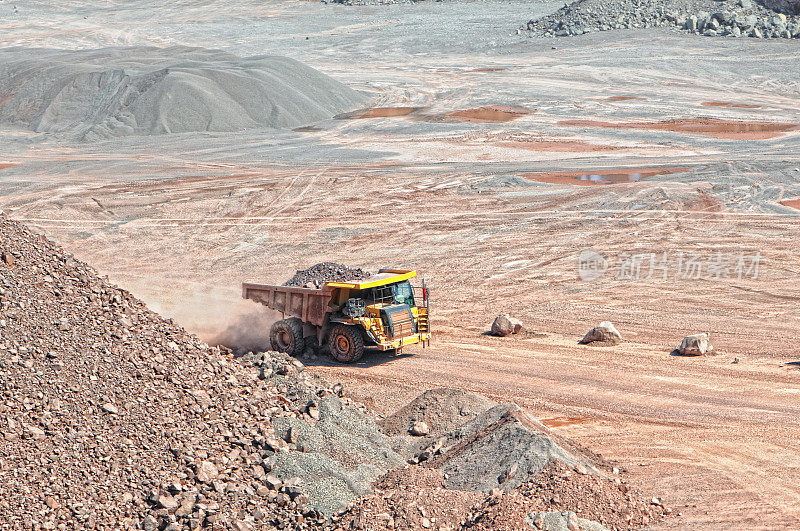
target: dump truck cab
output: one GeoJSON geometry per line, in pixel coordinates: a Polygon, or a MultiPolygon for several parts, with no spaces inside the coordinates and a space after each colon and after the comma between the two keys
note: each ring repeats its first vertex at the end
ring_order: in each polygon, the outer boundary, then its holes
{"type": "Polygon", "coordinates": [[[342,362],[352,362],[361,358],[366,345],[382,350],[400,350],[405,346],[418,343],[426,344],[430,339],[429,312],[429,295],[423,279],[418,286],[413,283],[417,276],[416,271],[382,269],[376,274],[361,280],[328,282],[318,288],[307,288],[253,284],[243,284],[243,296],[282,312],[284,319],[273,324],[270,335],[273,348],[294,355],[302,353],[310,337],[314,336],[319,345],[326,345],[335,359],[342,362]]]}

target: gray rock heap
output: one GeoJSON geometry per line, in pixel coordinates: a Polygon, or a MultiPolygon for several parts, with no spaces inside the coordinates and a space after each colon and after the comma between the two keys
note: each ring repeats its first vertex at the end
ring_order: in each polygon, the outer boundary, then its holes
{"type": "Polygon", "coordinates": [[[535,36],[552,37],[574,36],[594,32],[624,29],[660,27],[679,28],[695,34],[707,36],[750,37],[759,38],[800,38],[800,16],[795,16],[797,4],[796,0],[775,0],[772,5],[787,5],[786,12],[777,11],[755,3],[751,0],[729,0],[725,2],[711,2],[705,1],[689,2],[673,0],[667,2],[656,0],[614,0],[607,2],[596,0],[579,0],[564,7],[555,13],[529,22],[525,28],[535,36]]]}

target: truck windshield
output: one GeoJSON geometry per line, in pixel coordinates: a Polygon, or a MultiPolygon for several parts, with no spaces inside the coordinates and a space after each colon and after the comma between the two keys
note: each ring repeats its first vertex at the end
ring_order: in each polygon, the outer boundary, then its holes
{"type": "Polygon", "coordinates": [[[394,302],[398,304],[407,304],[410,306],[414,306],[413,292],[409,281],[404,281],[391,285],[394,302]]]}

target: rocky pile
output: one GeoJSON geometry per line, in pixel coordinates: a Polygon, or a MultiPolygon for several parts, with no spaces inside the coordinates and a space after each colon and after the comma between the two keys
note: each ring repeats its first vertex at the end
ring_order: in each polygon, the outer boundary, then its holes
{"type": "Polygon", "coordinates": [[[648,500],[629,488],[616,469],[601,458],[557,436],[512,404],[498,404],[462,391],[436,389],[425,393],[380,423],[388,434],[392,434],[398,452],[409,457],[410,466],[388,472],[374,484],[373,492],[360,498],[333,520],[346,529],[538,529],[584,529],[589,530],[642,528],[669,511],[656,499],[648,500]],[[430,435],[425,437],[406,436],[408,426],[419,422],[430,424],[430,435]],[[446,431],[437,425],[438,420],[450,428],[446,431]]]}
{"type": "Polygon", "coordinates": [[[494,488],[515,488],[534,477],[551,462],[558,462],[568,467],[575,467],[588,473],[598,473],[591,459],[562,445],[553,433],[514,404],[499,404],[487,410],[455,430],[431,442],[425,450],[413,459],[427,466],[440,469],[446,477],[447,488],[487,492],[494,488]]]}
{"type": "Polygon", "coordinates": [[[525,28],[535,36],[550,37],[574,36],[592,32],[622,29],[660,27],[672,27],[707,36],[721,36],[767,38],[800,38],[800,17],[787,13],[780,13],[749,0],[726,0],[722,2],[703,0],[613,0],[609,2],[602,0],[579,0],[563,7],[555,13],[530,21],[525,28]]]}
{"type": "Polygon", "coordinates": [[[317,288],[326,282],[332,282],[337,281],[342,282],[356,280],[360,280],[369,277],[370,273],[365,271],[360,268],[352,268],[343,264],[331,262],[322,262],[314,265],[307,269],[296,271],[295,275],[283,285],[288,286],[311,287],[317,288]]]}
{"type": "Polygon", "coordinates": [[[148,135],[202,131],[236,131],[260,128],[293,128],[329,118],[363,104],[364,96],[318,71],[289,58],[273,56],[238,57],[221,51],[182,47],[124,47],[81,50],[28,49],[11,47],[0,51],[0,92],[3,96],[0,108],[0,124],[38,132],[57,133],[73,138],[88,140],[134,135],[148,135]]]}
{"type": "Polygon", "coordinates": [[[326,511],[332,512],[366,491],[375,477],[404,461],[393,453],[371,416],[341,397],[341,386],[330,387],[304,372],[302,363],[277,353],[264,353],[237,361],[224,351],[207,346],[172,322],[148,310],[141,301],[97,275],[92,269],[16,223],[0,218],[0,480],[4,494],[0,501],[0,520],[15,528],[55,529],[62,524],[90,527],[186,530],[209,525],[242,530],[260,526],[302,528],[323,526],[326,511]]]}

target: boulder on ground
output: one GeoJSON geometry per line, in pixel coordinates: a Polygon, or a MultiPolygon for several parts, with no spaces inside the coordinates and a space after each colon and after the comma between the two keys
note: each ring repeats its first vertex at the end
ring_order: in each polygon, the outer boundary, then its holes
{"type": "Polygon", "coordinates": [[[508,314],[502,314],[497,316],[491,326],[491,333],[492,335],[504,337],[508,335],[519,333],[523,328],[522,322],[508,314]]]}
{"type": "Polygon", "coordinates": [[[591,329],[583,338],[579,343],[582,344],[592,344],[596,343],[609,346],[619,344],[622,340],[621,335],[611,322],[607,321],[603,321],[597,326],[591,329]]]}
{"type": "Polygon", "coordinates": [[[706,332],[685,337],[677,350],[680,355],[693,356],[703,355],[714,349],[709,342],[709,336],[706,332]]]}

